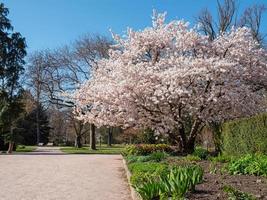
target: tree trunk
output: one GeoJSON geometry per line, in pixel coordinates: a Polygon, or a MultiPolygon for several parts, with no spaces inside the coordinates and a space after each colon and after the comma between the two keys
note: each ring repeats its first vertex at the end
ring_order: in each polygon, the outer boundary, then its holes
{"type": "Polygon", "coordinates": [[[183,153],[190,154],[192,154],[194,152],[195,148],[195,137],[190,137],[192,138],[188,138],[187,142],[184,144],[183,153]]]}
{"type": "Polygon", "coordinates": [[[90,129],[90,147],[92,150],[96,150],[96,142],[95,129],[95,125],[93,124],[89,125],[91,126],[90,129]]]}
{"type": "Polygon", "coordinates": [[[36,134],[37,138],[37,142],[36,140],[37,146],[38,146],[40,142],[40,123],[39,116],[40,108],[39,101],[37,101],[37,105],[36,116],[36,132],[37,136],[36,134]]]}
{"type": "Polygon", "coordinates": [[[107,142],[109,147],[113,146],[112,145],[113,134],[112,133],[112,128],[108,128],[108,141],[107,142]]]}
{"type": "MultiPolygon", "coordinates": [[[[176,141],[177,145],[179,145],[180,152],[184,154],[190,154],[194,152],[195,148],[195,142],[197,134],[201,131],[203,127],[201,126],[201,122],[196,120],[193,124],[191,128],[191,130],[189,134],[186,134],[184,126],[182,124],[178,129],[178,133],[179,137],[178,137],[174,137],[177,138],[176,141]]],[[[171,134],[173,135],[175,136],[175,134],[171,134]]]]}
{"type": "Polygon", "coordinates": [[[14,143],[15,142],[11,141],[10,140],[9,145],[7,153],[10,154],[13,152],[14,144],[14,143]]]}
{"type": "Polygon", "coordinates": [[[212,130],[214,146],[215,146],[215,155],[218,155],[222,153],[222,124],[218,122],[211,122],[209,125],[212,130]]]}
{"type": "Polygon", "coordinates": [[[75,147],[77,148],[81,148],[82,146],[81,140],[81,136],[79,134],[77,137],[76,135],[75,142],[75,147]]]}
{"type": "Polygon", "coordinates": [[[9,154],[11,154],[13,152],[14,144],[14,134],[12,125],[11,124],[10,131],[10,137],[9,146],[7,152],[9,154]]]}

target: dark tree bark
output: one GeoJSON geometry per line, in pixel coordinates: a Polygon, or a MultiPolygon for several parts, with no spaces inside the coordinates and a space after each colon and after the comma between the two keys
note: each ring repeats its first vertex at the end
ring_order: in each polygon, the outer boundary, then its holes
{"type": "Polygon", "coordinates": [[[222,124],[218,122],[211,122],[209,125],[212,131],[213,136],[213,140],[215,147],[215,154],[218,155],[222,152],[222,124]]]}
{"type": "Polygon", "coordinates": [[[81,148],[82,146],[81,139],[81,135],[77,135],[79,136],[76,136],[75,141],[75,147],[77,148],[81,148]]]}
{"type": "Polygon", "coordinates": [[[202,123],[200,121],[196,120],[195,120],[191,128],[190,132],[186,132],[185,127],[183,124],[177,129],[175,133],[170,133],[169,136],[172,137],[173,137],[173,144],[178,146],[181,153],[186,154],[190,154],[194,152],[195,148],[195,143],[197,135],[201,133],[203,127],[204,127],[202,123]]]}
{"type": "Polygon", "coordinates": [[[112,145],[113,140],[112,142],[113,138],[112,128],[108,128],[108,142],[107,140],[108,146],[112,146],[112,145]]]}
{"type": "Polygon", "coordinates": [[[37,105],[36,116],[36,130],[37,138],[36,136],[37,140],[36,142],[37,146],[38,146],[40,142],[40,123],[39,116],[40,110],[39,101],[37,101],[37,105]]]}
{"type": "Polygon", "coordinates": [[[96,150],[96,142],[95,129],[95,125],[93,124],[89,125],[91,126],[90,129],[90,147],[92,150],[96,150]]]}

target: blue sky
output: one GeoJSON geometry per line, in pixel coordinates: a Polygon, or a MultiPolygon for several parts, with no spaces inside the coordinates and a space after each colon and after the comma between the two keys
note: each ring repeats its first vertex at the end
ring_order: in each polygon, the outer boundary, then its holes
{"type": "MultiPolygon", "coordinates": [[[[168,20],[175,19],[184,19],[194,24],[195,18],[202,8],[208,8],[214,12],[216,5],[216,0],[0,0],[10,9],[10,13],[9,17],[12,21],[15,30],[21,32],[24,37],[26,37],[29,52],[42,49],[51,48],[55,48],[69,43],[87,33],[97,33],[110,36],[109,27],[115,32],[121,34],[125,31],[127,27],[132,27],[135,29],[141,29],[151,24],[151,18],[152,10],[155,9],[160,12],[167,11],[168,15],[168,20]]],[[[267,0],[239,0],[239,7],[240,13],[245,7],[255,3],[267,3],[267,0]]],[[[267,16],[264,14],[264,25],[267,33],[267,16]]]]}

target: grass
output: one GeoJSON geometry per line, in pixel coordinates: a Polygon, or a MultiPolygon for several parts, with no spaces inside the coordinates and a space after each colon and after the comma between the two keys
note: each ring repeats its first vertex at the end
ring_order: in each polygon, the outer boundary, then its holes
{"type": "Polygon", "coordinates": [[[33,151],[38,147],[34,146],[30,146],[18,145],[16,149],[16,152],[31,152],[33,151]]]}
{"type": "Polygon", "coordinates": [[[110,147],[109,147],[105,145],[100,146],[102,147],[98,146],[97,145],[97,150],[91,150],[90,147],[84,147],[80,148],[72,147],[64,147],[60,148],[61,151],[65,153],[72,154],[121,154],[124,148],[124,146],[120,145],[114,145],[110,147]]]}

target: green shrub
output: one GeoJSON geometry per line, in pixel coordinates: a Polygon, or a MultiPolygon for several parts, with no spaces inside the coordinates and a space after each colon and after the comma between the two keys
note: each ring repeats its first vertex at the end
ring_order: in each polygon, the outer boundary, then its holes
{"type": "Polygon", "coordinates": [[[18,147],[16,148],[21,149],[25,149],[25,145],[18,145],[18,147]]]}
{"type": "Polygon", "coordinates": [[[267,156],[263,155],[255,154],[257,155],[247,155],[242,157],[238,159],[233,160],[228,164],[227,169],[231,174],[245,174],[261,176],[267,176],[267,156]]]}
{"type": "Polygon", "coordinates": [[[211,157],[207,158],[211,161],[216,162],[226,163],[229,162],[233,159],[233,156],[228,156],[230,155],[221,154],[223,155],[219,155],[215,157],[211,157]]]}
{"type": "Polygon", "coordinates": [[[198,147],[197,147],[193,153],[193,155],[198,157],[203,160],[206,160],[208,158],[209,154],[209,152],[205,149],[198,147]]]}
{"type": "Polygon", "coordinates": [[[144,163],[140,162],[138,163],[132,163],[128,165],[130,172],[131,170],[132,175],[130,179],[131,184],[134,186],[136,186],[147,182],[151,179],[155,180],[159,179],[160,176],[166,175],[169,171],[169,169],[167,165],[166,164],[149,162],[150,163],[144,163]]]}
{"type": "Polygon", "coordinates": [[[159,170],[168,168],[169,167],[165,164],[161,163],[147,162],[142,163],[136,162],[138,163],[132,163],[128,165],[128,167],[131,173],[141,172],[145,172],[152,173],[159,170]]]}
{"type": "Polygon", "coordinates": [[[195,155],[188,155],[185,157],[183,157],[183,160],[190,161],[200,161],[201,159],[201,158],[195,155]]]}
{"type": "Polygon", "coordinates": [[[142,156],[148,155],[155,152],[162,152],[171,153],[172,151],[171,147],[169,145],[165,144],[139,144],[135,145],[130,145],[126,147],[125,148],[123,154],[126,155],[144,155],[142,156]]]}
{"type": "Polygon", "coordinates": [[[249,118],[228,122],[224,124],[222,129],[223,149],[224,153],[228,155],[241,155],[253,153],[262,153],[267,154],[267,139],[266,135],[267,131],[267,113],[259,115],[249,118]]]}
{"type": "Polygon", "coordinates": [[[151,156],[140,156],[130,155],[125,157],[127,161],[128,164],[136,162],[147,162],[151,160],[150,157],[151,156]]]}
{"type": "Polygon", "coordinates": [[[238,190],[237,190],[231,186],[224,186],[223,189],[223,191],[227,193],[228,195],[228,200],[256,200],[256,198],[249,194],[242,192],[238,190]]]}
{"type": "Polygon", "coordinates": [[[155,152],[150,155],[149,156],[149,160],[152,161],[159,162],[165,159],[167,158],[165,157],[169,157],[167,156],[169,155],[164,152],[155,152]]]}

